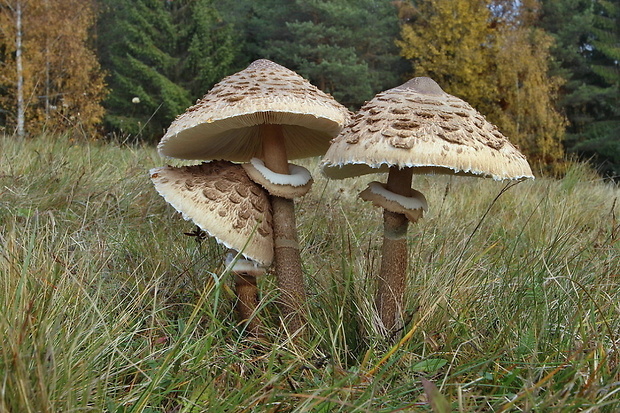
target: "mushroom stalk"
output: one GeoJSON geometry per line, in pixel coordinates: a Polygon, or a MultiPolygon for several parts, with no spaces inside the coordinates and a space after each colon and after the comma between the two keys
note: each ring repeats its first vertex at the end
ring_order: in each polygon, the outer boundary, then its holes
{"type": "Polygon", "coordinates": [[[246,330],[249,335],[253,337],[259,337],[262,335],[261,324],[255,313],[258,306],[258,296],[257,281],[255,276],[242,273],[235,273],[235,285],[237,300],[235,307],[239,317],[242,322],[247,322],[246,330]]]}
{"type": "MultiPolygon", "coordinates": [[[[274,260],[278,287],[282,295],[281,308],[284,315],[288,319],[287,324],[291,332],[296,332],[303,326],[304,322],[302,311],[306,298],[296,226],[294,201],[286,198],[270,195],[272,205],[274,240],[274,260]]],[[[263,148],[263,159],[265,166],[274,172],[282,174],[289,174],[289,170],[283,133],[281,125],[260,125],[263,148]]]]}
{"type": "Polygon", "coordinates": [[[226,259],[227,266],[232,264],[231,271],[235,278],[235,287],[237,299],[235,308],[242,323],[245,323],[246,331],[251,337],[258,338],[262,337],[262,324],[256,313],[259,304],[259,300],[257,284],[257,277],[265,274],[265,268],[260,266],[254,261],[247,259],[238,257],[238,253],[234,249],[230,249],[226,259]]]}
{"type": "MultiPolygon", "coordinates": [[[[402,318],[403,301],[408,263],[407,230],[409,221],[405,215],[384,210],[384,234],[382,252],[382,258],[376,298],[376,305],[384,328],[388,331],[393,331],[402,318]]],[[[405,168],[401,169],[396,166],[392,166],[389,171],[387,185],[387,189],[393,193],[410,197],[413,168],[405,168]]]]}

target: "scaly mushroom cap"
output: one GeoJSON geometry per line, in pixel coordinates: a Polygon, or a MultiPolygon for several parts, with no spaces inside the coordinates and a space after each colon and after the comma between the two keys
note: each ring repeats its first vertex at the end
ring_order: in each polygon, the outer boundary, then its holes
{"type": "Polygon", "coordinates": [[[224,161],[216,161],[193,166],[177,167],[170,166],[155,168],[150,171],[152,181],[161,196],[188,220],[192,221],[226,247],[239,251],[247,258],[267,267],[271,264],[274,252],[271,209],[266,191],[250,180],[241,166],[224,161]]]}
{"type": "Polygon", "coordinates": [[[254,62],[245,69],[220,81],[200,100],[183,114],[176,118],[159,144],[158,149],[162,156],[186,159],[223,159],[239,162],[247,162],[250,158],[262,156],[261,141],[258,137],[258,124],[282,124],[288,159],[293,159],[323,155],[329,146],[329,141],[339,133],[349,116],[348,110],[338,103],[329,95],[321,91],[295,72],[268,60],[261,59],[254,62]]]}
{"type": "Polygon", "coordinates": [[[525,158],[513,144],[479,113],[463,100],[446,93],[431,78],[419,77],[410,80],[402,85],[378,94],[372,100],[367,102],[333,141],[322,162],[323,171],[326,176],[337,179],[379,172],[388,172],[390,166],[413,167],[416,174],[435,173],[469,175],[491,177],[497,180],[533,178],[532,172],[525,158]]]}

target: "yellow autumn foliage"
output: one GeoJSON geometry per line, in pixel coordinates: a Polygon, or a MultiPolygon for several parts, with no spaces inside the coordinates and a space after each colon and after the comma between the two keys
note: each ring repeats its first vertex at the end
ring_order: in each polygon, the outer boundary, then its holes
{"type": "Polygon", "coordinates": [[[17,29],[15,12],[17,3],[21,2],[22,18],[22,51],[25,112],[25,131],[31,135],[43,132],[61,132],[72,131],[81,135],[92,136],[103,117],[104,110],[101,104],[107,93],[103,73],[90,44],[90,33],[95,21],[94,5],[91,1],[75,0],[7,0],[0,10],[0,47],[3,51],[3,63],[0,67],[0,107],[5,113],[5,131],[10,134],[16,125],[17,97],[17,71],[15,58],[17,29]]]}
{"type": "Polygon", "coordinates": [[[550,77],[548,73],[549,51],[552,44],[551,37],[530,25],[535,16],[538,2],[534,0],[521,2],[522,10],[516,9],[508,16],[499,16],[499,7],[510,8],[516,3],[502,0],[420,0],[409,4],[407,9],[411,15],[411,20],[402,25],[401,38],[397,43],[403,56],[411,62],[414,76],[429,76],[438,82],[445,91],[466,100],[500,128],[528,157],[531,162],[540,168],[556,171],[561,167],[564,155],[562,145],[565,123],[563,116],[555,109],[554,100],[561,83],[559,79],[550,77]]]}

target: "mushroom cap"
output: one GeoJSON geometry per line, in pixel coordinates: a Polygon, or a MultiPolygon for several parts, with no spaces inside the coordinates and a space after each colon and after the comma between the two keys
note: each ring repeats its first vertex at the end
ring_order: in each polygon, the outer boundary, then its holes
{"type": "Polygon", "coordinates": [[[273,259],[274,250],[271,208],[266,191],[258,185],[250,180],[241,166],[224,161],[216,161],[193,166],[175,167],[170,166],[155,168],[150,171],[151,179],[160,195],[188,220],[193,222],[223,245],[241,252],[243,256],[265,266],[269,266],[273,259]]]}
{"type": "Polygon", "coordinates": [[[497,180],[533,178],[533,174],[527,161],[515,146],[478,112],[463,100],[444,92],[436,82],[426,77],[419,77],[410,80],[402,85],[380,93],[364,105],[335,139],[322,161],[322,170],[326,176],[337,179],[379,172],[388,172],[390,166],[410,167],[418,174],[436,173],[491,177],[497,180]]]}
{"type": "Polygon", "coordinates": [[[250,158],[262,156],[262,142],[258,138],[259,124],[275,124],[282,125],[288,159],[295,159],[323,155],[330,145],[330,140],[339,133],[349,116],[349,111],[330,96],[317,88],[295,72],[268,60],[262,59],[253,62],[246,69],[225,78],[213,87],[203,98],[174,120],[158,146],[159,153],[164,156],[186,159],[223,159],[239,162],[247,162],[250,158]]]}

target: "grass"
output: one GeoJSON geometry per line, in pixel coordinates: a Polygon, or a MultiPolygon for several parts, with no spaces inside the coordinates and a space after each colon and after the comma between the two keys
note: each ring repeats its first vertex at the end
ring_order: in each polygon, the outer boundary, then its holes
{"type": "Polygon", "coordinates": [[[416,177],[413,185],[426,195],[431,209],[423,220],[410,228],[411,265],[408,298],[411,321],[396,339],[409,338],[394,348],[374,328],[373,289],[380,259],[381,213],[355,196],[376,175],[338,182],[322,179],[313,160],[304,161],[315,177],[313,191],[298,203],[298,221],[310,299],[308,340],[291,341],[279,327],[274,278],[270,274],[259,281],[268,342],[248,342],[234,318],[231,281],[222,268],[223,250],[211,240],[200,243],[182,234],[193,230],[154,191],[146,171],[163,164],[153,148],[76,142],[60,137],[42,137],[22,142],[6,137],[0,139],[0,412],[67,412],[90,411],[127,412],[274,411],[363,412],[425,411],[441,412],[562,411],[614,412],[620,409],[620,213],[619,188],[598,178],[581,165],[575,165],[562,180],[543,179],[511,185],[481,179],[433,176],[416,177]]]}

